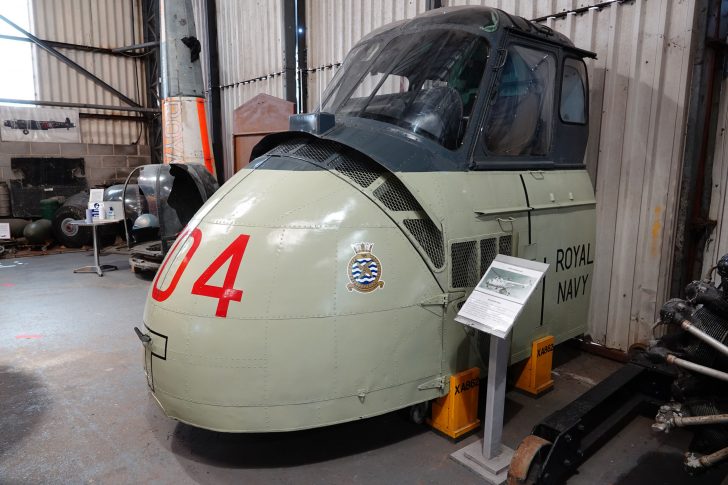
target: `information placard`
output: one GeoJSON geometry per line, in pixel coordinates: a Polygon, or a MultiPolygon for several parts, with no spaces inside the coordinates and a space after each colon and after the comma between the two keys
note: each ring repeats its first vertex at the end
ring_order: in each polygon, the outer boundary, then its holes
{"type": "Polygon", "coordinates": [[[502,255],[497,255],[474,290],[460,310],[455,320],[478,330],[504,338],[508,335],[515,321],[549,266],[548,264],[502,255]]]}

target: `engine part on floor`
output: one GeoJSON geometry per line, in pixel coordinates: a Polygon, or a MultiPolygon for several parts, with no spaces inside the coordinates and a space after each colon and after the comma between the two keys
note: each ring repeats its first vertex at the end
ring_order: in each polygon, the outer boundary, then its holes
{"type": "Polygon", "coordinates": [[[17,178],[7,181],[11,202],[12,216],[22,218],[36,218],[41,217],[41,208],[40,201],[47,198],[50,193],[55,196],[69,197],[84,189],[88,185],[85,176],[85,163],[83,158],[47,157],[11,157],[11,169],[17,178]]]}
{"type": "Polygon", "coordinates": [[[695,470],[701,470],[699,469],[710,467],[723,460],[728,458],[728,447],[727,447],[708,455],[700,456],[694,453],[690,453],[686,454],[685,466],[690,469],[695,470]]]}
{"type": "Polygon", "coordinates": [[[652,330],[665,329],[664,333],[650,342],[648,347],[635,353],[631,362],[571,403],[539,423],[517,449],[512,462],[509,483],[555,484],[564,482],[584,459],[638,412],[654,416],[653,431],[668,432],[675,427],[689,427],[694,433],[683,464],[688,473],[697,472],[728,458],[728,387],[723,382],[728,380],[728,359],[725,351],[728,340],[728,254],[715,265],[722,280],[720,286],[708,279],[690,283],[686,288],[687,299],[671,299],[661,307],[660,318],[652,330]],[[547,452],[534,452],[548,447],[534,445],[534,436],[551,444],[547,452]]]}
{"type": "Polygon", "coordinates": [[[218,188],[217,182],[204,165],[171,163],[163,165],[156,164],[137,167],[131,172],[123,186],[124,216],[129,222],[125,227],[127,244],[130,250],[130,264],[133,271],[156,271],[177,236],[198,210],[218,188]],[[129,208],[129,192],[134,192],[139,199],[138,209],[129,208]]]}
{"type": "Polygon", "coordinates": [[[691,282],[685,289],[686,299],[674,299],[667,302],[660,311],[660,321],[655,325],[667,328],[664,335],[652,341],[647,352],[652,361],[663,361],[677,368],[677,377],[672,387],[672,401],[661,408],[656,415],[653,429],[667,432],[674,426],[689,426],[696,431],[685,455],[684,467],[690,474],[710,466],[728,457],[725,450],[728,445],[728,389],[724,383],[728,378],[728,255],[724,255],[714,267],[720,277],[720,285],[711,280],[713,269],[705,280],[691,282]]]}
{"type": "Polygon", "coordinates": [[[694,433],[683,464],[688,474],[703,470],[728,457],[728,389],[723,382],[728,379],[728,361],[725,350],[728,339],[728,254],[715,265],[721,278],[720,286],[709,280],[692,282],[684,289],[688,299],[672,299],[665,303],[660,311],[660,318],[653,330],[666,329],[663,335],[651,341],[648,347],[634,354],[631,362],[585,393],[575,401],[550,416],[534,427],[532,435],[523,440],[515,453],[509,478],[511,484],[521,483],[550,484],[563,483],[585,458],[622,425],[638,412],[656,417],[652,429],[668,433],[672,428],[690,426],[694,433]],[[546,441],[537,448],[534,444],[534,436],[546,441]]]}
{"type": "Polygon", "coordinates": [[[709,335],[698,328],[687,320],[683,320],[681,323],[681,327],[686,331],[709,345],[728,357],[728,347],[709,335]]]}
{"type": "Polygon", "coordinates": [[[25,226],[29,224],[31,221],[24,219],[19,219],[16,218],[12,219],[0,219],[0,222],[8,223],[10,227],[11,237],[15,239],[23,237],[23,233],[25,226]]]}
{"type": "Polygon", "coordinates": [[[41,218],[48,220],[53,220],[54,214],[60,207],[65,199],[61,197],[53,197],[49,198],[40,200],[40,206],[41,218]]]}
{"type": "Polygon", "coordinates": [[[669,399],[671,384],[674,378],[674,370],[665,365],[652,363],[641,353],[636,353],[630,362],[565,407],[555,412],[535,426],[531,435],[523,439],[512,458],[508,484],[529,484],[554,485],[564,483],[567,477],[576,471],[581,463],[608,439],[637,415],[654,416],[660,405],[669,399]]]}
{"type": "Polygon", "coordinates": [[[132,247],[130,251],[130,264],[131,268],[134,273],[143,273],[147,272],[152,273],[156,272],[163,260],[161,245],[160,241],[150,241],[138,244],[132,247]]]}
{"type": "Polygon", "coordinates": [[[728,414],[722,414],[699,416],[683,416],[684,409],[681,403],[673,402],[660,407],[652,427],[653,431],[669,433],[673,427],[677,427],[694,426],[712,424],[721,424],[728,423],[728,414]]]}
{"type": "Polygon", "coordinates": [[[23,231],[23,235],[31,245],[42,245],[52,239],[52,232],[51,221],[44,219],[40,219],[25,226],[23,231]]]}
{"type": "Polygon", "coordinates": [[[684,369],[690,370],[704,375],[725,381],[728,381],[728,373],[723,372],[706,366],[699,365],[684,359],[681,359],[672,354],[668,354],[665,359],[667,363],[678,366],[684,369]]]}
{"type": "MultiPolygon", "coordinates": [[[[82,227],[70,223],[73,221],[85,219],[86,210],[88,206],[89,196],[89,190],[83,190],[66,199],[62,206],[55,211],[52,220],[53,233],[58,242],[68,248],[78,248],[92,245],[92,235],[90,227],[82,227]]],[[[142,204],[142,200],[138,195],[138,190],[131,186],[125,201],[131,218],[125,224],[130,225],[135,216],[141,213],[146,206],[142,204]]],[[[97,228],[99,240],[102,247],[113,244],[117,236],[126,233],[115,223],[114,225],[107,225],[97,228]]],[[[118,184],[107,188],[104,192],[104,201],[121,201],[124,185],[118,184]]]]}

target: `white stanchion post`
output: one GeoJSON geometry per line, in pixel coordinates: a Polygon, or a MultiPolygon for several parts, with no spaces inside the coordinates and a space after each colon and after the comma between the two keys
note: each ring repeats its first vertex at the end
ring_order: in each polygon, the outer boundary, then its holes
{"type": "Polygon", "coordinates": [[[484,422],[484,433],[483,440],[474,443],[453,453],[451,457],[485,479],[488,483],[499,485],[506,482],[508,469],[514,450],[502,444],[502,435],[509,345],[508,340],[490,334],[490,349],[486,401],[484,422]]]}

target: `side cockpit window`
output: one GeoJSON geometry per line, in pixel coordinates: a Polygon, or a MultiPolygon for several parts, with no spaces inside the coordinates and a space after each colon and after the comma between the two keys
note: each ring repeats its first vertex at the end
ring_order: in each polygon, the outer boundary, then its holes
{"type": "Polygon", "coordinates": [[[484,137],[487,150],[493,155],[512,156],[543,156],[548,154],[551,142],[556,64],[556,57],[551,53],[520,45],[512,45],[508,48],[506,61],[503,66],[497,90],[493,95],[489,112],[484,129],[484,137]]]}
{"type": "Polygon", "coordinates": [[[561,91],[560,115],[563,122],[569,123],[584,124],[587,122],[587,109],[586,100],[587,98],[586,69],[583,61],[571,58],[567,58],[564,63],[564,67],[561,91]]]}

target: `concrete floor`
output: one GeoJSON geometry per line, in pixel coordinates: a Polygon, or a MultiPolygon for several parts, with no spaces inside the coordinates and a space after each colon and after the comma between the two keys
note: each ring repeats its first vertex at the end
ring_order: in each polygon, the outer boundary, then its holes
{"type": "MultiPolygon", "coordinates": [[[[76,253],[0,261],[0,483],[119,483],[150,482],[175,484],[192,483],[480,483],[473,474],[448,458],[450,453],[477,439],[474,435],[456,444],[426,428],[409,423],[395,413],[353,423],[302,432],[264,435],[229,435],[201,430],[170,420],[163,415],[148,392],[143,373],[140,343],[131,329],[140,322],[149,282],[132,274],[123,255],[104,256],[104,263],[117,264],[121,271],[107,273],[102,279],[92,274],[73,274],[71,269],[91,263],[91,253],[76,253]]],[[[681,453],[689,440],[689,434],[652,435],[646,418],[638,418],[591,458],[569,479],[568,484],[719,484],[726,468],[692,480],[681,471],[681,453]]],[[[507,394],[504,442],[514,448],[537,421],[564,405],[615,370],[620,364],[594,356],[557,348],[557,357],[564,362],[555,369],[556,388],[537,400],[512,391],[507,394]]]]}

